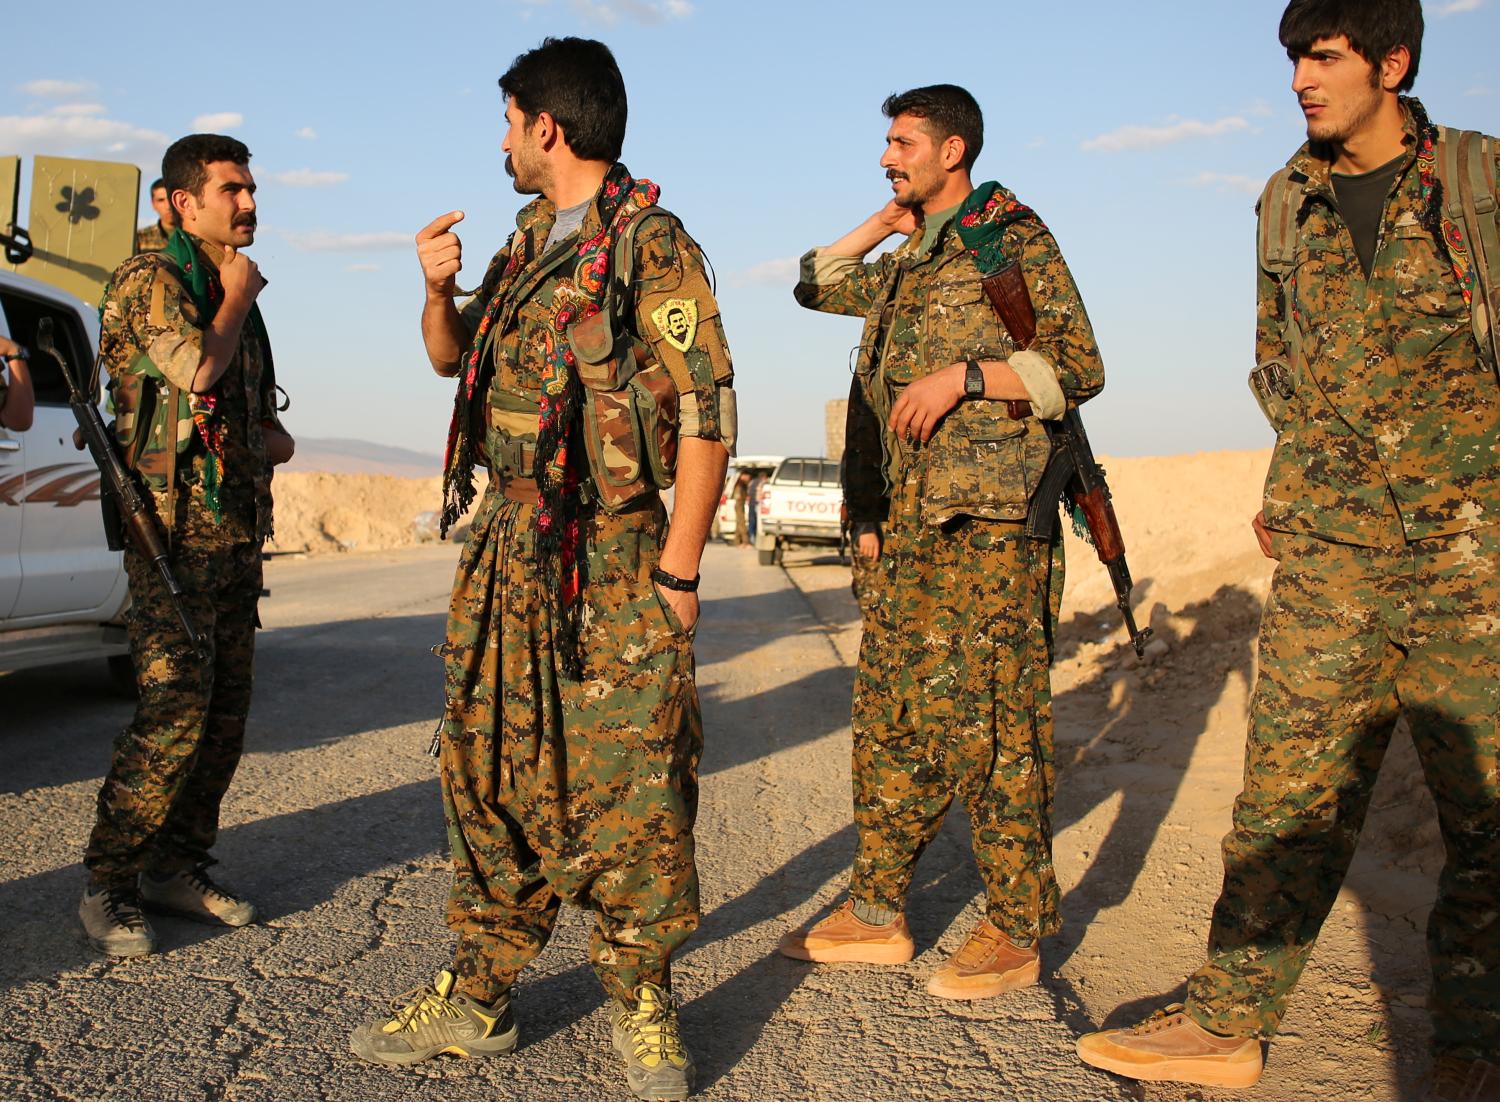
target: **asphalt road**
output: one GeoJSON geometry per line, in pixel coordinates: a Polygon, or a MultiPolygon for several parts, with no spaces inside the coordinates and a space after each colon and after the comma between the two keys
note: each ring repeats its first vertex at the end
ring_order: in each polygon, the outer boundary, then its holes
{"type": "MultiPolygon", "coordinates": [[[[270,562],[247,754],[225,807],[219,874],[262,908],[261,924],[233,932],[159,919],[160,954],[124,963],[98,959],[76,928],[82,852],[111,739],[130,715],[100,663],[0,676],[0,1048],[0,1097],[19,1100],[413,1100],[629,1098],[609,1044],[603,995],[586,962],[587,915],[567,910],[550,946],[519,986],[522,1046],[512,1057],[470,1061],[447,1058],[399,1071],[365,1065],[347,1051],[348,1031],[446,964],[452,942],[440,918],[448,879],[437,781],[426,748],[440,703],[439,641],[455,549],[443,548],[270,562]]],[[[909,966],[809,966],[776,956],[775,937],[837,899],[851,853],[847,749],[853,602],[827,591],[812,604],[781,569],[759,568],[752,554],[716,545],[705,560],[705,607],[697,647],[706,732],[699,847],[706,916],[673,970],[686,1036],[698,1062],[701,1098],[731,1100],[1098,1100],[1140,1097],[1122,1082],[1080,1067],[1071,1053],[1074,1030],[1088,1024],[1065,988],[1049,984],[984,1004],[940,1003],[921,992],[927,974],[960,943],[978,915],[979,884],[958,815],[923,858],[909,918],[921,953],[909,966]]]]}

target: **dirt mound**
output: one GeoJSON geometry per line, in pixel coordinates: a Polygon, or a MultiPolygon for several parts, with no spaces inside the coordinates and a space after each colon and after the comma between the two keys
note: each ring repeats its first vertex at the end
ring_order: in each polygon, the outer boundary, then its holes
{"type": "Polygon", "coordinates": [[[267,547],[274,552],[324,552],[381,550],[409,546],[437,539],[437,517],[441,504],[441,477],[415,479],[376,475],[290,471],[278,474],[274,480],[275,514],[275,537],[267,547]]]}

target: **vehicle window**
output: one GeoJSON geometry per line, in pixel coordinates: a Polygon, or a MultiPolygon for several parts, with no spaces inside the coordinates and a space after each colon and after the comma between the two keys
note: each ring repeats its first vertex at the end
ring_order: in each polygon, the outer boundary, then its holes
{"type": "Polygon", "coordinates": [[[778,483],[801,483],[804,478],[804,463],[800,460],[788,460],[783,463],[774,480],[778,483]]]}
{"type": "Polygon", "coordinates": [[[838,464],[830,461],[823,461],[820,484],[825,487],[838,488],[841,484],[838,464]]]}
{"type": "Polygon", "coordinates": [[[93,356],[77,318],[65,308],[9,290],[0,291],[0,304],[4,310],[11,337],[33,351],[30,366],[37,403],[67,405],[68,389],[59,365],[55,359],[40,352],[37,347],[38,322],[45,317],[53,318],[54,340],[59,350],[69,361],[69,366],[85,378],[93,363],[93,356]]]}

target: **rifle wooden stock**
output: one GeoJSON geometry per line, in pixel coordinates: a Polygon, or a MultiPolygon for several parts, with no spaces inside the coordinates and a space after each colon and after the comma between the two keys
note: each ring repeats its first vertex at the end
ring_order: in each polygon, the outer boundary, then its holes
{"type": "Polygon", "coordinates": [[[1084,514],[1088,530],[1095,544],[1095,548],[1101,563],[1108,564],[1125,555],[1123,537],[1111,502],[1102,486],[1095,486],[1092,490],[1078,497],[1075,501],[1084,514]]]}

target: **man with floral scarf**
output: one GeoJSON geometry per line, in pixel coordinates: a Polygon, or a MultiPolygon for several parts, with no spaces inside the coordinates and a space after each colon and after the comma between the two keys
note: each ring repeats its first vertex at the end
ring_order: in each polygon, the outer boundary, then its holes
{"type": "Polygon", "coordinates": [[[804,256],[795,298],[808,308],[866,319],[855,370],[866,401],[883,428],[872,460],[889,493],[888,522],[873,579],[874,607],[862,639],[852,708],[854,813],[858,836],[848,900],[816,925],[783,936],[780,951],[796,959],[900,964],[915,952],[903,915],[916,863],[957,795],[969,813],[974,849],[985,887],[985,910],[962,948],[929,979],[928,993],[953,1000],[992,997],[1038,981],[1041,940],[1058,928],[1058,891],[1050,855],[1053,764],[1049,667],[1051,622],[1062,581],[1060,547],[1025,537],[1023,521],[1051,447],[1041,419],[1054,419],[1103,388],[1103,366],[1082,301],[1054,237],[1036,214],[996,183],[974,186],[969,177],[984,138],[980,108],[963,88],[941,84],[889,97],[883,108],[890,122],[882,164],[894,194],[886,206],[844,237],[804,256]],[[1010,333],[986,298],[981,279],[1016,264],[1035,313],[1035,335],[1010,333]],[[907,240],[869,263],[863,257],[894,233],[907,240]]]}
{"type": "Polygon", "coordinates": [[[461,255],[456,211],[439,217],[416,237],[428,293],[421,330],[437,374],[459,380],[445,474],[444,528],[473,503],[475,466],[489,468],[457,570],[444,646],[447,700],[436,741],[454,871],[447,921],[459,938],[453,965],[351,1038],[354,1052],[376,1062],[408,1065],[442,1052],[473,1056],[511,1052],[519,1034],[510,991],[521,969],[543,949],[564,901],[595,911],[590,961],[612,1001],[612,1033],[632,1090],[642,1098],[686,1098],[694,1066],[679,1035],[668,962],[700,919],[693,837],[701,731],[692,649],[698,567],[736,431],[732,368],[702,253],[675,218],[655,205],[661,189],[617,163],[627,118],[625,88],[613,57],[601,42],[555,38],[517,59],[499,83],[507,99],[507,166],[518,192],[541,194],[518,214],[517,230],[491,263],[478,292],[461,311],[453,303],[461,255]],[[669,525],[659,492],[675,475],[675,509],[669,525]]]}

